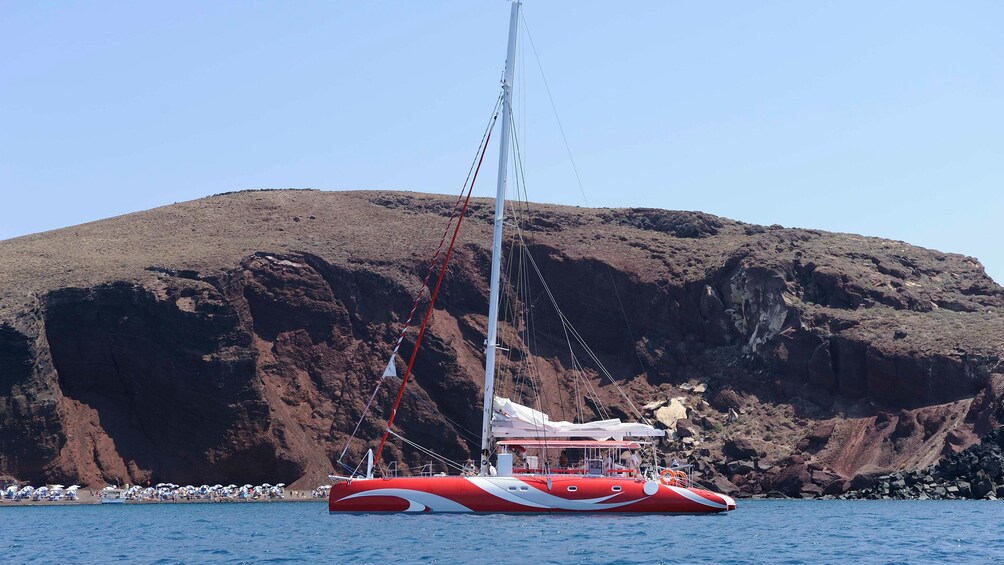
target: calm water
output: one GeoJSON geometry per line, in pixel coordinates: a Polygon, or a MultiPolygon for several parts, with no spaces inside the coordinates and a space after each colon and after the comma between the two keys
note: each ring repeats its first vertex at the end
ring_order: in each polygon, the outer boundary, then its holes
{"type": "Polygon", "coordinates": [[[121,561],[140,563],[415,562],[442,563],[504,562],[523,563],[661,563],[690,562],[745,563],[753,562],[806,563],[843,562],[870,563],[943,563],[1004,562],[1004,503],[925,501],[740,501],[740,510],[723,516],[593,516],[329,515],[323,503],[133,505],[0,508],[0,562],[98,562],[121,561]]]}

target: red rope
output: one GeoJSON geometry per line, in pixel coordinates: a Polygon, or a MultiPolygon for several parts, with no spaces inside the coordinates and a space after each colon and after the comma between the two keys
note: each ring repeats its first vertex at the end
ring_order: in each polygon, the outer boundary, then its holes
{"type": "Polygon", "coordinates": [[[387,440],[415,361],[418,350],[434,308],[435,301],[437,296],[456,242],[457,236],[468,206],[471,195],[477,176],[486,153],[491,133],[490,130],[485,140],[484,147],[461,210],[448,248],[434,288],[431,294],[430,299],[403,377],[387,423],[387,428],[382,437],[374,458],[374,467],[379,463],[383,448],[387,440]]]}

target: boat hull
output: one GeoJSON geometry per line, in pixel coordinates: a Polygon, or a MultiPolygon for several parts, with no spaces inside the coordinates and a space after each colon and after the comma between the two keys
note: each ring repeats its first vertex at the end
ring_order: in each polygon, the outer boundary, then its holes
{"type": "Polygon", "coordinates": [[[666,485],[655,481],[633,478],[567,476],[474,477],[445,476],[441,477],[408,477],[379,479],[359,479],[334,483],[329,494],[329,511],[355,513],[387,512],[484,513],[643,513],[688,514],[727,512],[736,508],[735,501],[730,497],[705,490],[666,485]]]}

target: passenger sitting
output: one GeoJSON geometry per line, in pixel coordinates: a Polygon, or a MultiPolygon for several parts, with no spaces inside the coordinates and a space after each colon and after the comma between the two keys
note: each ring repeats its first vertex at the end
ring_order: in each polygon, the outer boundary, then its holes
{"type": "Polygon", "coordinates": [[[562,450],[559,457],[559,468],[568,468],[569,464],[569,460],[566,451],[562,450]]]}

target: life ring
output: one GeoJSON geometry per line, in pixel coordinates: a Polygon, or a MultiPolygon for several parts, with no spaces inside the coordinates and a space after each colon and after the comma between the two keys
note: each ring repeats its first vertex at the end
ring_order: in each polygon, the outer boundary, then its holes
{"type": "Polygon", "coordinates": [[[660,474],[660,482],[667,486],[681,486],[686,484],[686,474],[682,471],[670,469],[664,469],[660,474]]]}

